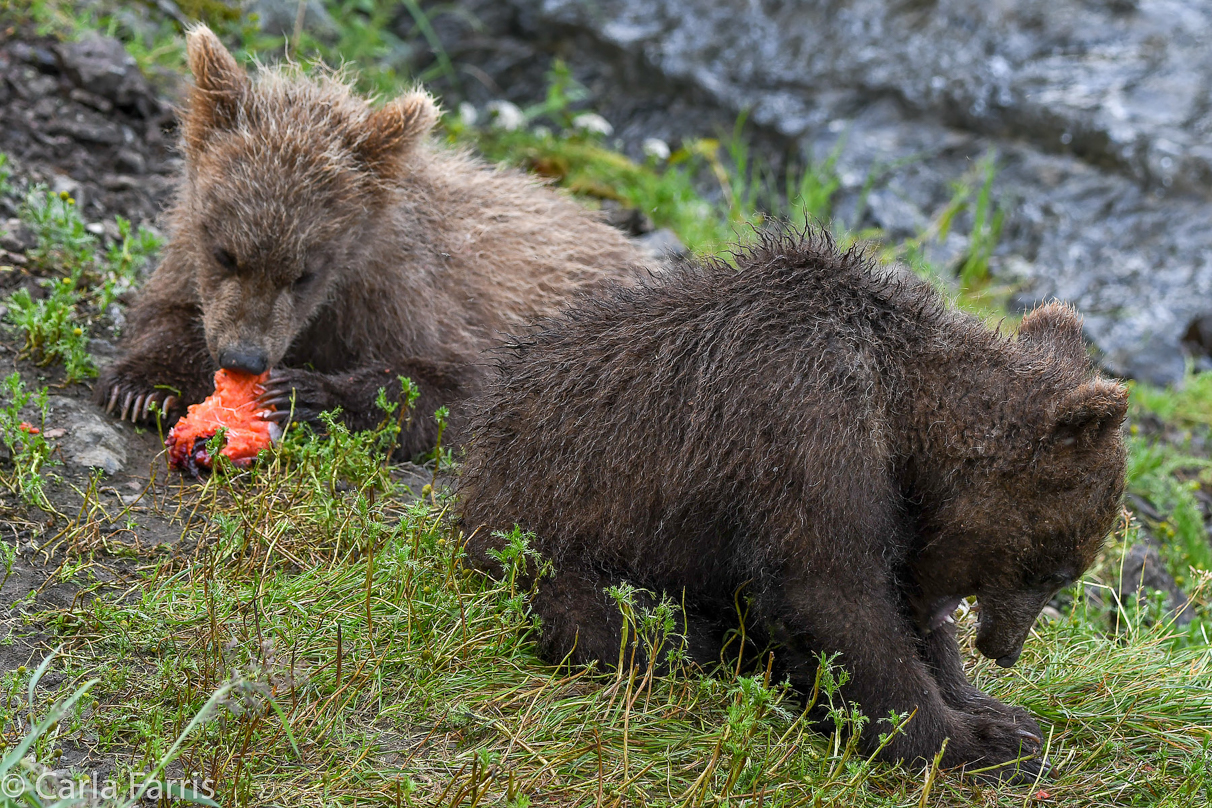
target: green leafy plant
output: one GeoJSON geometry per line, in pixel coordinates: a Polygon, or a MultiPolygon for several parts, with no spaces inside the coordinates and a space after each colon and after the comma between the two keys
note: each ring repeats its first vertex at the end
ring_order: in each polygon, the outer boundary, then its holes
{"type": "Polygon", "coordinates": [[[399,435],[410,426],[414,407],[420,391],[410,378],[398,377],[401,389],[400,399],[392,401],[381,389],[377,401],[385,416],[378,429],[362,432],[352,432],[339,417],[339,411],[322,413],[323,438],[307,424],[291,425],[274,458],[275,469],[282,466],[293,467],[303,474],[322,474],[326,485],[333,490],[346,486],[355,486],[358,491],[391,490],[392,484],[387,463],[396,448],[399,435]]]}
{"type": "Polygon", "coordinates": [[[997,171],[996,155],[990,151],[978,164],[978,170],[984,177],[978,193],[973,211],[973,223],[969,238],[968,254],[959,272],[961,284],[966,290],[988,281],[989,261],[1000,237],[1005,211],[994,202],[992,195],[993,186],[997,171]]]}
{"type": "Polygon", "coordinates": [[[110,245],[101,267],[102,282],[97,292],[96,306],[102,312],[106,311],[116,298],[131,291],[135,286],[140,272],[162,246],[162,240],[154,231],[142,225],[133,232],[131,222],[118,215],[115,220],[120,239],[110,245]]]}
{"type": "Polygon", "coordinates": [[[20,208],[20,218],[33,232],[36,238],[36,245],[28,255],[44,267],[60,266],[72,273],[79,271],[92,260],[96,244],[96,237],[87,230],[87,226],[76,209],[75,200],[66,192],[50,193],[42,186],[35,186],[28,193],[20,208]]]}
{"type": "Polygon", "coordinates": [[[1135,438],[1129,440],[1128,479],[1129,490],[1146,498],[1161,511],[1163,519],[1153,526],[1161,542],[1172,572],[1177,580],[1186,581],[1190,567],[1212,571],[1212,546],[1195,493],[1200,489],[1200,474],[1206,478],[1212,474],[1212,461],[1177,452],[1162,444],[1135,438]],[[1187,474],[1185,479],[1179,476],[1183,471],[1187,474]]]}
{"type": "Polygon", "coordinates": [[[52,447],[42,435],[48,411],[48,392],[45,387],[31,394],[17,372],[6,377],[0,385],[3,399],[0,403],[0,440],[7,451],[10,470],[6,474],[0,466],[0,483],[31,505],[41,506],[48,510],[53,510],[45,495],[46,468],[51,462],[52,447]],[[38,411],[37,424],[31,424],[23,419],[23,413],[31,404],[38,411]]]}
{"type": "Polygon", "coordinates": [[[545,119],[565,130],[572,128],[573,106],[589,97],[589,91],[573,75],[570,69],[562,59],[555,58],[547,74],[548,88],[543,102],[524,109],[524,115],[527,121],[545,119]]]}
{"type": "Polygon", "coordinates": [[[96,371],[87,349],[88,337],[85,323],[78,317],[81,298],[79,289],[83,277],[95,254],[96,240],[78,214],[74,200],[67,193],[51,194],[38,185],[29,191],[20,209],[20,218],[33,231],[37,245],[28,252],[37,267],[65,274],[61,277],[43,279],[42,284],[48,293],[36,300],[27,288],[20,288],[9,297],[7,319],[24,331],[25,339],[23,350],[40,364],[63,362],[69,382],[94,376],[96,371]]]}
{"type": "Polygon", "coordinates": [[[840,137],[824,161],[818,164],[809,157],[800,171],[797,182],[794,171],[787,171],[785,196],[789,203],[788,217],[792,223],[798,225],[810,221],[826,222],[832,214],[833,197],[841,186],[841,179],[837,172],[837,164],[845,145],[845,137],[840,137]]]}
{"type": "Polygon", "coordinates": [[[0,590],[4,585],[8,580],[12,573],[16,560],[16,546],[7,542],[0,542],[0,564],[3,568],[4,575],[0,580],[0,590]]]}
{"type": "Polygon", "coordinates": [[[96,367],[88,351],[88,336],[83,325],[79,324],[78,308],[81,301],[77,288],[77,278],[65,277],[58,282],[45,281],[50,293],[44,298],[35,300],[28,290],[23,288],[13,293],[8,300],[7,319],[25,332],[24,351],[42,365],[58,362],[63,363],[67,381],[78,381],[96,376],[96,367]]]}
{"type": "Polygon", "coordinates": [[[105,312],[117,297],[133,288],[140,270],[160,247],[160,241],[153,231],[143,226],[134,231],[130,222],[119,216],[116,221],[119,239],[109,247],[104,257],[99,256],[97,239],[87,228],[76,208],[74,200],[67,193],[51,194],[41,187],[34,187],[27,195],[20,209],[21,219],[36,236],[36,245],[29,253],[37,268],[56,277],[44,278],[41,283],[48,293],[37,299],[28,288],[20,288],[8,298],[7,320],[23,330],[25,337],[24,352],[40,364],[63,363],[68,381],[80,381],[96,375],[96,369],[88,349],[89,323],[83,309],[89,308],[101,314],[105,312]]]}
{"type": "Polygon", "coordinates": [[[0,196],[7,196],[11,194],[12,190],[8,182],[11,176],[11,170],[9,166],[9,156],[0,151],[0,196]]]}

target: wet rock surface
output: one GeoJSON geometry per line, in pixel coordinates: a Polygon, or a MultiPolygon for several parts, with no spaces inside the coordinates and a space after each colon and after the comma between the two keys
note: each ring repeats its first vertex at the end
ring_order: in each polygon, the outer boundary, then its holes
{"type": "Polygon", "coordinates": [[[311,35],[328,42],[336,41],[340,34],[339,28],[321,0],[306,0],[301,11],[299,0],[253,0],[245,5],[248,15],[257,14],[260,29],[269,35],[292,37],[297,26],[303,26],[311,35]]]}
{"type": "Polygon", "coordinates": [[[54,48],[59,66],[64,74],[75,86],[68,96],[106,112],[114,105],[123,109],[136,109],[143,118],[151,117],[158,107],[147,82],[134,60],[119,41],[95,32],[87,32],[80,40],[57,43],[54,48]]]}
{"type": "Polygon", "coordinates": [[[1147,598],[1151,592],[1161,591],[1164,595],[1168,611],[1178,626],[1186,626],[1194,617],[1194,610],[1188,597],[1167,570],[1156,541],[1148,539],[1130,547],[1124,556],[1118,593],[1120,602],[1125,604],[1133,602],[1138,598],[1147,598]]]}
{"type": "MultiPolygon", "coordinates": [[[[93,222],[119,215],[135,222],[151,222],[159,215],[169,197],[178,163],[170,148],[174,120],[169,106],[153,91],[119,41],[93,33],[77,42],[60,42],[21,31],[0,32],[0,150],[11,158],[10,170],[24,180],[73,195],[85,220],[93,222]]],[[[16,215],[14,209],[5,209],[3,219],[16,215]]]]}
{"type": "Polygon", "coordinates": [[[51,417],[56,424],[62,424],[55,430],[61,433],[60,448],[67,463],[84,470],[99,469],[112,476],[125,469],[128,455],[127,447],[130,443],[130,436],[119,431],[119,425],[113,418],[108,418],[87,400],[64,397],[53,397],[49,400],[51,417]]]}
{"type": "MultiPolygon", "coordinates": [[[[439,78],[474,101],[501,96],[519,102],[540,97],[552,56],[562,56],[595,95],[594,103],[634,152],[645,135],[674,139],[729,125],[745,109],[766,146],[822,157],[839,144],[842,184],[835,213],[849,228],[877,224],[895,237],[916,232],[950,199],[950,184],[991,148],[1001,161],[995,188],[1006,211],[1005,226],[991,268],[999,280],[1015,284],[1020,308],[1058,296],[1084,311],[1088,335],[1114,372],[1160,383],[1180,378],[1186,354],[1206,366],[1210,344],[1196,324],[1212,316],[1212,48],[1212,3],[1168,0],[1027,0],[1023,2],[846,0],[821,5],[758,0],[740,6],[725,0],[463,0],[464,15],[446,15],[435,22],[453,62],[465,66],[455,80],[439,78]]],[[[958,241],[940,249],[942,259],[963,254],[964,244],[958,241]]]]}

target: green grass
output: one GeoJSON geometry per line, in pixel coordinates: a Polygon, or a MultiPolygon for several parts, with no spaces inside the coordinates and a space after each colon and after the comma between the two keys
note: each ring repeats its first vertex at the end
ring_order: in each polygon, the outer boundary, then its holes
{"type": "MultiPolygon", "coordinates": [[[[121,775],[150,772],[168,758],[214,783],[221,805],[470,806],[502,805],[845,806],[1207,805],[1212,798],[1211,554],[1197,495],[1212,481],[1200,441],[1212,427],[1212,380],[1192,374],[1180,388],[1132,387],[1129,488],[1159,511],[1146,526],[1162,543],[1166,563],[1193,596],[1198,620],[1178,630],[1154,595],[1116,603],[1119,564],[1140,527],[1122,523],[1084,582],[1064,593],[1061,618],[1038,624],[1017,667],[1005,672],[975,654],[971,613],[959,621],[972,677],[979,686],[1042,717],[1055,773],[1028,787],[983,786],[944,772],[877,764],[856,750],[846,731],[865,718],[838,701],[834,672],[825,667],[814,699],[833,706],[834,733],[810,730],[798,694],[733,660],[713,670],[591,670],[545,665],[534,654],[535,623],[515,575],[495,582],[465,568],[453,503],[430,486],[408,492],[386,456],[407,419],[434,415],[393,410],[379,431],[352,435],[333,422],[325,438],[297,428],[253,471],[226,469],[198,484],[161,474],[134,505],[119,505],[99,476],[77,493],[74,516],[57,515],[41,549],[63,561],[55,579],[78,581],[96,596],[32,614],[63,648],[55,666],[73,682],[97,679],[69,718],[38,734],[31,746],[39,765],[52,763],[67,742],[87,736],[96,755],[118,758],[121,775]],[[183,535],[171,548],[132,541],[137,519],[155,514],[183,535]],[[99,571],[121,564],[122,587],[101,587],[99,571]]],[[[778,219],[833,219],[839,149],[778,174],[747,146],[743,126],[674,145],[669,160],[632,161],[605,138],[574,125],[586,93],[557,61],[546,98],[523,112],[525,125],[512,131],[447,115],[441,133],[450,142],[544,175],[591,207],[609,199],[638,207],[697,251],[715,251],[778,219]]],[[[21,216],[38,237],[30,269],[48,285],[46,297],[8,300],[10,321],[23,330],[29,359],[65,366],[69,378],[87,377],[87,335],[129,288],[158,247],[153,236],[119,220],[120,241],[103,251],[67,200],[35,189],[26,197],[21,216]]],[[[955,181],[953,196],[915,237],[897,245],[851,222],[841,241],[870,240],[884,259],[902,259],[944,288],[957,304],[990,319],[1002,318],[1007,291],[988,276],[1000,229],[994,154],[955,181]],[[953,280],[922,256],[966,221],[970,245],[953,280]]],[[[361,88],[391,95],[409,82],[391,56],[400,43],[382,29],[389,15],[406,15],[420,36],[431,37],[439,5],[355,0],[328,4],[343,27],[336,46],[324,46],[302,31],[291,53],[353,62],[361,88]]],[[[19,426],[45,410],[46,389],[29,390],[10,378],[0,401],[0,436],[10,459],[0,462],[0,482],[13,496],[46,508],[50,446],[19,426]]],[[[125,27],[113,7],[35,0],[24,11],[46,30],[70,37],[91,26],[118,35],[146,68],[181,70],[181,32],[165,18],[142,34],[125,27]]],[[[677,619],[668,605],[644,613],[622,589],[613,593],[633,626],[629,641],[677,652],[677,619]]],[[[207,18],[244,54],[280,55],[288,43],[260,35],[213,0],[180,5],[207,18]]],[[[57,696],[18,709],[0,706],[0,732],[9,748],[29,736],[31,715],[49,716],[57,696]]],[[[506,562],[511,570],[541,563],[515,533],[506,562]]],[[[6,706],[26,680],[16,671],[0,679],[6,706]]],[[[864,183],[869,193],[897,166],[881,166],[864,183]]],[[[454,460],[444,449],[425,460],[433,472],[454,460]]],[[[457,70],[444,56],[433,70],[457,70]]]]}
{"type": "Polygon", "coordinates": [[[1163,421],[1184,429],[1212,426],[1212,374],[1191,372],[1189,369],[1181,383],[1172,387],[1161,388],[1139,383],[1132,384],[1132,400],[1133,416],[1138,418],[1145,415],[1152,415],[1163,421]]]}
{"type": "Polygon", "coordinates": [[[235,681],[218,688],[185,727],[182,733],[151,769],[125,781],[90,782],[86,777],[65,776],[38,762],[42,759],[53,758],[54,740],[58,735],[79,732],[84,725],[85,709],[95,710],[98,703],[83,700],[98,679],[94,678],[74,687],[68,696],[40,711],[35,694],[37,686],[62,649],[57,649],[45,657],[26,683],[22,681],[26,673],[23,666],[16,671],[6,673],[0,683],[0,692],[6,693],[0,714],[3,725],[28,723],[29,729],[0,757],[0,806],[37,808],[54,800],[54,806],[74,806],[96,804],[118,808],[132,808],[146,798],[158,799],[162,795],[191,804],[219,807],[207,794],[212,791],[208,784],[199,788],[183,779],[161,778],[192,731],[207,722],[224,701],[237,697],[247,688],[247,683],[235,681]]]}
{"type": "MultiPolygon", "coordinates": [[[[450,502],[412,499],[381,462],[382,435],[338,433],[323,441],[301,429],[262,469],[212,477],[202,487],[174,483],[156,505],[181,523],[190,549],[147,557],[144,585],[125,600],[110,597],[46,614],[62,642],[70,674],[97,676],[97,705],[82,727],[98,734],[97,752],[130,752],[140,761],[153,761],[217,688],[236,678],[249,684],[263,701],[214,718],[179,749],[181,764],[219,782],[219,804],[447,805],[596,804],[711,805],[783,805],[1018,805],[1041,788],[1059,805],[1159,804],[1200,805],[1212,786],[1206,753],[1212,734],[1212,650],[1205,644],[1175,644],[1172,630],[1140,610],[1120,614],[1097,579],[1073,591],[1074,604],[1059,621],[1039,625],[1018,667],[1006,672],[970,654],[976,684],[1034,711],[1049,729],[1049,755],[1061,769],[1038,786],[992,788],[938,773],[924,797],[923,772],[874,763],[847,742],[845,730],[860,718],[838,703],[834,735],[812,732],[796,695],[762,675],[740,676],[733,665],[666,676],[627,667],[607,672],[546,666],[535,657],[531,641],[535,626],[514,575],[494,582],[462,566],[462,536],[444,515],[450,502]]],[[[676,622],[631,608],[639,642],[676,646],[676,622]]],[[[537,563],[517,534],[506,560],[513,568],[537,563]]],[[[57,539],[68,552],[85,532],[68,526],[57,539]]],[[[102,522],[118,520],[98,499],[88,509],[102,522]]],[[[974,619],[961,620],[965,647],[971,647],[974,619]]],[[[837,701],[826,677],[816,698],[837,701]]]]}
{"type": "Polygon", "coordinates": [[[42,365],[62,364],[67,382],[84,380],[96,376],[96,369],[88,349],[89,329],[104,314],[119,295],[134,288],[138,272],[159,248],[159,239],[144,226],[133,232],[130,223],[118,216],[116,223],[119,237],[103,255],[97,237],[88,231],[68,193],[54,194],[37,185],[28,191],[20,207],[20,219],[36,237],[36,246],[27,253],[31,271],[40,276],[45,293],[37,298],[28,288],[20,288],[6,299],[7,321],[24,332],[24,353],[42,365]]]}
{"type": "Polygon", "coordinates": [[[1154,532],[1163,543],[1171,569],[1180,583],[1186,583],[1189,567],[1212,571],[1212,548],[1195,493],[1207,482],[1212,471],[1212,461],[1182,453],[1160,443],[1129,439],[1128,485],[1130,492],[1146,497],[1162,514],[1164,518],[1153,527],[1154,532]]]}
{"type": "Polygon", "coordinates": [[[1212,375],[1188,372],[1181,384],[1163,389],[1135,382],[1130,387],[1129,483],[1129,491],[1145,498],[1162,514],[1162,520],[1148,527],[1162,543],[1163,555],[1173,576],[1180,582],[1189,581],[1191,569],[1212,570],[1212,550],[1197,496],[1201,490],[1212,491],[1212,469],[1206,449],[1192,449],[1192,441],[1196,434],[1208,438],[1212,424],[1212,375]],[[1140,425],[1151,420],[1165,424],[1161,435],[1152,435],[1152,429],[1142,430],[1140,425]]]}

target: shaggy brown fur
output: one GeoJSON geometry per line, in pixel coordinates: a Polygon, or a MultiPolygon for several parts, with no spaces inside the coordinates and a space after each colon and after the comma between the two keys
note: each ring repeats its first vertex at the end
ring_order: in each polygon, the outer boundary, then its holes
{"type": "MultiPolygon", "coordinates": [[[[1095,374],[1084,349],[1079,319],[1069,307],[1051,303],[1026,317],[1013,340],[946,306],[928,284],[875,266],[855,250],[840,255],[825,235],[773,237],[737,256],[739,271],[719,261],[686,265],[640,289],[621,290],[569,313],[508,353],[475,421],[461,488],[470,556],[492,570],[487,552],[502,543],[493,533],[519,525],[537,535],[537,550],[554,561],[555,576],[540,582],[534,605],[543,622],[541,649],[549,659],[617,661],[622,618],[602,590],[624,580],[687,604],[691,656],[707,663],[719,659],[721,627],[736,623],[733,595],[741,586],[750,597],[749,636],[779,645],[775,658],[797,687],[811,687],[818,653],[837,653],[852,679],[842,692],[872,719],[862,738],[873,747],[890,710],[917,714],[883,753],[889,759],[928,760],[947,737],[946,766],[991,767],[1040,750],[1040,729],[1027,713],[977,691],[965,678],[951,614],[962,598],[975,595],[982,609],[976,647],[1005,667],[1014,664],[1036,616],[1056,591],[1086,570],[1118,513],[1126,469],[1121,424],[1126,408],[1126,389],[1095,374]]],[[[1030,761],[1002,776],[1034,776],[1039,763],[1030,761]]]]}
{"type": "Polygon", "coordinates": [[[604,281],[632,276],[641,255],[624,237],[570,200],[515,171],[494,169],[466,154],[430,143],[426,137],[438,114],[432,99],[418,90],[375,109],[335,78],[312,79],[272,69],[250,78],[204,26],[188,34],[188,55],[195,82],[182,123],[185,172],[171,218],[172,236],[163,259],[131,313],[125,356],[103,373],[95,389],[96,401],[137,422],[148,417],[153,401],[166,405],[172,418],[210,393],[217,365],[256,373],[275,368],[266,400],[288,411],[290,390],[294,390],[296,420],[339,406],[352,427],[369,427],[382,417],[374,402],[379,388],[398,393],[397,375],[411,376],[422,388],[417,424],[402,450],[412,452],[431,446],[436,430],[429,413],[470,394],[486,371],[476,360],[500,332],[515,331],[604,281]]]}

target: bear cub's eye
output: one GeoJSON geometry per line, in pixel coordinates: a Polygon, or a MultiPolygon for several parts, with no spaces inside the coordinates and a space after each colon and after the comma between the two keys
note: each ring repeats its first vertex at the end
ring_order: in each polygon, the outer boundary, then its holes
{"type": "Polygon", "coordinates": [[[316,276],[314,272],[305,272],[292,281],[292,289],[296,290],[300,290],[306,287],[312,283],[316,276]]]}
{"type": "Polygon", "coordinates": [[[234,255],[230,252],[221,248],[216,248],[213,253],[214,259],[226,273],[235,273],[238,269],[238,263],[234,255]]]}
{"type": "Polygon", "coordinates": [[[1047,573],[1037,574],[1030,576],[1027,582],[1029,586],[1041,588],[1060,588],[1072,582],[1072,576],[1062,572],[1047,573]]]}

